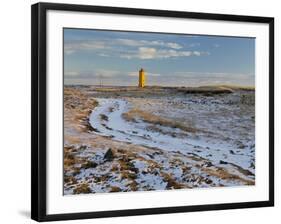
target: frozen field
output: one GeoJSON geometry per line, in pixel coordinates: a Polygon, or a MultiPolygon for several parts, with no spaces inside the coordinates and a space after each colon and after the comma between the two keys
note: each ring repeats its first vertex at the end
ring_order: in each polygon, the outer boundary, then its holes
{"type": "Polygon", "coordinates": [[[253,185],[255,181],[255,116],[254,91],[245,89],[212,89],[208,91],[197,91],[197,89],[165,88],[153,88],[142,91],[135,89],[110,88],[102,89],[91,87],[69,87],[65,91],[65,143],[64,152],[65,158],[64,173],[65,177],[64,188],[64,194],[71,194],[109,192],[174,189],[187,188],[229,186],[253,185]]]}

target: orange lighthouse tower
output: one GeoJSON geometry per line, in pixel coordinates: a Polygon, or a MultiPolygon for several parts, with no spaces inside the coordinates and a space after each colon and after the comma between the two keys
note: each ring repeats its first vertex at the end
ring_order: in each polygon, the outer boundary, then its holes
{"type": "Polygon", "coordinates": [[[145,72],[143,68],[141,68],[141,70],[139,72],[139,85],[137,85],[141,88],[143,88],[145,85],[145,72]]]}

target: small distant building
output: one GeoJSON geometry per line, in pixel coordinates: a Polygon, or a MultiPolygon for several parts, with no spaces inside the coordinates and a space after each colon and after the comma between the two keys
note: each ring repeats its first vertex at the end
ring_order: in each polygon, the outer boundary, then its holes
{"type": "Polygon", "coordinates": [[[145,85],[145,80],[146,82],[145,77],[145,72],[143,68],[141,68],[141,70],[139,72],[139,85],[137,85],[141,88],[143,88],[145,85]]]}

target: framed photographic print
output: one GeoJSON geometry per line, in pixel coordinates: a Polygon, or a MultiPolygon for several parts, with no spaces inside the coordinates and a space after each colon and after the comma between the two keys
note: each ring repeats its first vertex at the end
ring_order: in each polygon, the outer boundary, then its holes
{"type": "Polygon", "coordinates": [[[270,206],[274,204],[274,18],[142,9],[44,3],[39,3],[32,6],[32,220],[45,221],[154,214],[270,206]]]}

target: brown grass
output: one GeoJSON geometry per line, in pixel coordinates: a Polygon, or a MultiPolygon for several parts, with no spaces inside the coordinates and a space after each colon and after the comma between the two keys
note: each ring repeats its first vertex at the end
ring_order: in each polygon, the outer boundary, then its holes
{"type": "Polygon", "coordinates": [[[77,186],[76,187],[73,191],[74,194],[84,194],[91,193],[91,190],[88,183],[83,183],[77,186]]]}
{"type": "Polygon", "coordinates": [[[116,186],[112,186],[110,190],[110,192],[119,192],[122,190],[120,188],[116,186]]]}
{"type": "Polygon", "coordinates": [[[132,192],[133,191],[137,191],[138,189],[138,184],[134,179],[129,185],[129,186],[132,192]]]}
{"type": "Polygon", "coordinates": [[[65,147],[64,150],[64,165],[65,169],[67,167],[73,166],[76,162],[75,156],[65,147]]]}
{"type": "Polygon", "coordinates": [[[187,188],[187,186],[181,183],[179,183],[169,174],[165,173],[161,173],[161,177],[162,176],[164,181],[168,183],[167,184],[166,189],[178,189],[187,188]]]}
{"type": "MultiPolygon", "coordinates": [[[[92,127],[89,124],[88,118],[93,108],[94,109],[98,104],[98,103],[94,98],[90,97],[89,97],[84,93],[83,93],[78,89],[68,87],[64,87],[64,115],[65,127],[68,123],[75,124],[75,129],[83,132],[92,131],[92,127]]],[[[64,136],[69,140],[70,136],[64,136]]]]}
{"type": "Polygon", "coordinates": [[[78,181],[74,178],[76,177],[70,176],[66,176],[65,174],[64,179],[64,183],[69,184],[76,184],[77,182],[78,181]]]}
{"type": "Polygon", "coordinates": [[[217,168],[216,170],[208,168],[203,168],[202,170],[207,173],[211,176],[215,176],[221,179],[228,180],[237,180],[242,182],[246,185],[254,185],[255,183],[254,181],[245,179],[237,175],[233,174],[232,174],[228,172],[223,168],[217,168]]]}
{"type": "Polygon", "coordinates": [[[127,171],[122,171],[121,174],[121,178],[124,179],[128,179],[133,180],[137,178],[137,175],[135,173],[127,171]]]}
{"type": "Polygon", "coordinates": [[[133,109],[127,112],[122,115],[125,120],[133,122],[137,122],[137,117],[145,122],[150,123],[155,125],[159,125],[174,128],[178,128],[184,131],[189,132],[195,132],[195,129],[191,127],[188,127],[184,125],[183,124],[172,120],[166,119],[148,112],[143,111],[138,109],[133,109]]]}
{"type": "Polygon", "coordinates": [[[202,86],[198,88],[219,88],[224,89],[222,88],[226,89],[237,90],[250,91],[254,91],[255,89],[255,87],[253,86],[247,86],[235,85],[231,85],[226,84],[222,85],[216,85],[202,86]]]}

